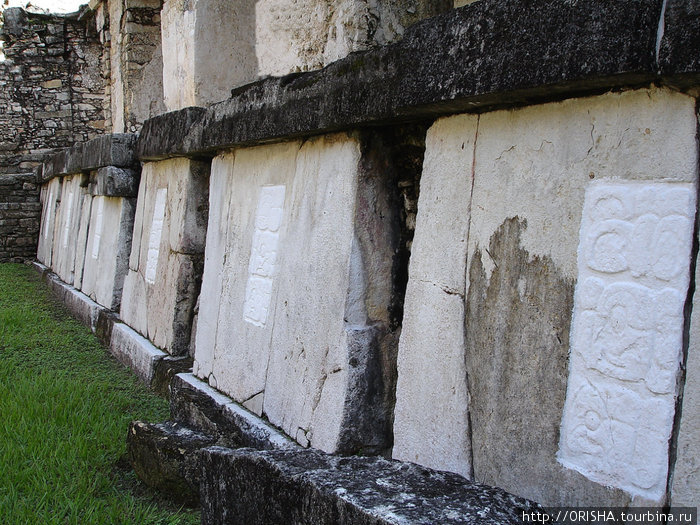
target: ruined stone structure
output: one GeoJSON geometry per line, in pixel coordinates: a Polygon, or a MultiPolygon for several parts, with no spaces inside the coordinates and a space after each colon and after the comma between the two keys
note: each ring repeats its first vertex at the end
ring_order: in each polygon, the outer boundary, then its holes
{"type": "Polygon", "coordinates": [[[700,407],[696,281],[698,247],[698,96],[700,92],[700,2],[644,0],[570,2],[481,0],[463,7],[424,2],[218,2],[165,0],[159,20],[163,51],[153,39],[159,6],[127,3],[97,2],[83,16],[110,46],[109,106],[114,131],[140,129],[138,136],[110,135],[67,150],[44,165],[39,261],[50,285],[143,380],[171,396],[172,422],[131,425],[129,450],[137,472],[155,486],[174,487],[202,505],[204,523],[286,523],[292,515],[302,523],[462,523],[475,518],[474,500],[491,509],[484,523],[517,523],[533,500],[543,505],[696,506],[700,498],[700,407]],[[108,271],[91,285],[89,264],[96,254],[108,271]],[[347,472],[351,470],[377,473],[358,485],[347,472]]]}

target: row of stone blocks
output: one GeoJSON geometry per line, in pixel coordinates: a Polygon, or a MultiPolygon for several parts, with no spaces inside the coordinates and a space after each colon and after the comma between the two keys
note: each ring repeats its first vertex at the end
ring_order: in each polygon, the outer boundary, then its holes
{"type": "MultiPolygon", "coordinates": [[[[689,285],[697,166],[693,98],[654,88],[516,110],[450,117],[436,121],[426,134],[417,219],[408,268],[398,264],[404,225],[392,160],[397,147],[385,132],[353,132],[221,152],[209,162],[180,158],[144,163],[119,315],[125,323],[171,356],[192,355],[194,375],[276,426],[297,443],[331,453],[383,454],[464,475],[549,504],[580,501],[628,505],[634,500],[658,504],[666,499],[671,438],[675,431],[679,457],[694,458],[693,418],[695,338],[683,349],[685,317],[683,310],[689,285]],[[683,354],[689,362],[683,419],[674,423],[683,354]],[[543,206],[541,194],[557,193],[557,206],[543,206]],[[409,279],[404,293],[399,275],[408,270],[409,279]],[[659,164],[674,177],[658,177],[659,164]]],[[[59,275],[64,271],[67,197],[64,191],[55,217],[53,265],[59,275]]],[[[693,494],[693,461],[675,470],[678,494],[693,494]]],[[[62,184],[76,193],[100,186],[89,182],[85,189],[67,174],[62,184]]],[[[122,328],[111,333],[110,344],[128,348],[122,328]]],[[[96,216],[91,214],[85,247],[94,246],[96,216]]]]}

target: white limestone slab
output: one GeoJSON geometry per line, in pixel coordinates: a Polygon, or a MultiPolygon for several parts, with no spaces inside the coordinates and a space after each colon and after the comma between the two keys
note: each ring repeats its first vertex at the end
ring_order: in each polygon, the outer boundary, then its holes
{"type": "Polygon", "coordinates": [[[161,241],[165,216],[167,193],[167,188],[159,188],[156,193],[155,203],[151,222],[146,265],[145,276],[146,281],[150,284],[155,283],[161,241]]]}
{"type": "Polygon", "coordinates": [[[58,236],[54,237],[54,244],[52,252],[52,270],[66,283],[73,284],[74,280],[77,244],[80,227],[81,210],[83,202],[83,197],[86,193],[86,189],[81,187],[81,174],[63,177],[61,199],[56,219],[58,223],[58,236]]]}
{"type": "Polygon", "coordinates": [[[600,181],[588,187],[582,218],[578,261],[579,273],[576,290],[571,341],[570,375],[562,422],[559,461],[595,481],[624,489],[634,495],[660,500],[665,492],[668,463],[668,444],[674,419],[676,386],[680,369],[683,335],[683,311],[689,280],[688,272],[696,203],[694,184],[651,183],[622,183],[600,181]]]}
{"type": "Polygon", "coordinates": [[[467,431],[469,403],[464,355],[465,349],[464,317],[465,269],[472,186],[471,173],[474,157],[477,117],[468,115],[438,120],[428,131],[415,232],[412,249],[398,357],[398,376],[394,426],[394,443],[392,457],[459,473],[468,477],[471,473],[471,445],[467,431]]]}
{"type": "Polygon", "coordinates": [[[110,344],[110,351],[121,363],[128,367],[146,384],[150,385],[154,375],[157,362],[164,358],[168,355],[157,348],[149,341],[130,327],[123,323],[115,323],[112,329],[110,344]]]}
{"type": "Polygon", "coordinates": [[[41,227],[38,240],[37,253],[37,259],[42,263],[51,266],[52,262],[54,231],[56,227],[56,213],[57,201],[60,197],[61,185],[61,179],[57,177],[52,179],[46,184],[43,185],[41,191],[42,213],[41,227]]]}

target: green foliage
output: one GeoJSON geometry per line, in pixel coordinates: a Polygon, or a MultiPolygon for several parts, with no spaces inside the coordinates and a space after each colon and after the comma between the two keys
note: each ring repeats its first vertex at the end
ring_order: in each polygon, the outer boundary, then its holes
{"type": "Polygon", "coordinates": [[[167,402],[150,392],[108,354],[89,330],[76,322],[58,305],[54,303],[32,269],[23,265],[0,264],[0,524],[100,524],[104,523],[165,524],[198,523],[198,512],[181,510],[167,503],[144,487],[124,462],[126,432],[130,421],[135,419],[160,421],[168,418],[167,402]]]}

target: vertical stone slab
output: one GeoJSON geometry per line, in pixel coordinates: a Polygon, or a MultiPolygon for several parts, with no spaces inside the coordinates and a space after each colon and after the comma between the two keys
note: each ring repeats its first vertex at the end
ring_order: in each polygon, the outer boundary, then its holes
{"type": "Polygon", "coordinates": [[[218,157],[213,164],[210,223],[202,298],[221,295],[218,311],[200,300],[194,372],[257,413],[261,413],[299,442],[329,451],[383,450],[387,445],[390,410],[386,402],[391,384],[391,364],[397,337],[390,327],[388,310],[392,299],[392,265],[397,242],[394,234],[397,218],[388,203],[390,190],[386,175],[362,153],[362,140],[339,134],[305,141],[242,149],[218,157]],[[220,196],[217,190],[229,192],[229,199],[220,196]]]}
{"type": "Polygon", "coordinates": [[[421,179],[415,234],[412,247],[398,359],[398,376],[395,413],[393,458],[400,459],[471,476],[471,446],[469,435],[467,376],[464,359],[465,349],[464,315],[465,269],[471,202],[473,156],[478,117],[466,115],[440,120],[431,127],[426,137],[426,152],[421,179]]]}
{"type": "Polygon", "coordinates": [[[62,187],[60,178],[57,177],[52,179],[47,183],[43,185],[41,192],[42,208],[41,224],[37,252],[37,259],[43,264],[47,266],[51,266],[53,247],[54,232],[56,227],[56,215],[62,187]]]}
{"type": "Polygon", "coordinates": [[[90,218],[91,231],[86,245],[84,275],[81,291],[100,304],[110,309],[119,309],[123,285],[128,268],[128,258],[131,246],[131,239],[135,209],[135,199],[97,195],[93,199],[92,212],[90,218]]]}
{"type": "Polygon", "coordinates": [[[73,285],[78,290],[82,289],[84,268],[86,255],[86,247],[91,227],[90,221],[93,198],[92,194],[86,193],[82,195],[81,213],[76,242],[76,247],[74,279],[73,285]]]}
{"type": "MultiPolygon", "coordinates": [[[[261,232],[265,215],[258,213],[262,196],[271,188],[286,188],[294,179],[297,154],[301,144],[296,142],[242,149],[216,158],[212,165],[216,171],[211,178],[211,213],[206,250],[202,297],[215,297],[215,301],[200,301],[195,358],[195,373],[243,404],[265,390],[274,312],[270,315],[273,282],[279,270],[277,261],[270,260],[267,270],[267,295],[258,290],[258,294],[265,295],[267,311],[264,319],[251,313],[251,292],[248,283],[259,271],[250,268],[251,262],[256,263],[255,244],[255,232],[261,232]],[[250,317],[258,317],[254,322],[250,322],[250,317]]],[[[280,209],[287,213],[277,215],[277,248],[283,242],[291,209],[282,202],[280,209]]]]}
{"type": "MultiPolygon", "coordinates": [[[[575,289],[581,285],[577,252],[586,242],[587,229],[579,240],[586,190],[597,184],[623,185],[630,199],[640,187],[650,209],[679,205],[667,192],[681,187],[686,204],[681,221],[686,233],[689,214],[688,188],[695,186],[698,166],[693,99],[670,91],[653,89],[622,93],[484,114],[478,117],[457,116],[439,120],[429,132],[400,351],[394,456],[467,473],[465,461],[451,463],[431,452],[436,438],[426,438],[423,448],[415,436],[437,434],[430,419],[411,414],[411,407],[442,406],[456,397],[457,374],[434,375],[444,355],[448,362],[460,360],[449,353],[463,351],[469,419],[460,424],[457,418],[434,427],[471,443],[475,481],[487,483],[548,505],[618,505],[663,503],[655,494],[626,491],[627,486],[610,487],[558,462],[562,424],[569,374],[570,337],[575,289]],[[455,173],[447,185],[450,192],[438,194],[430,181],[438,180],[431,158],[439,156],[444,175],[455,173]],[[418,300],[427,301],[445,320],[422,319],[412,313],[418,300]],[[459,198],[474,176],[465,238],[464,209],[459,198]],[[459,344],[460,323],[452,320],[459,310],[459,293],[464,294],[464,344],[459,344]],[[442,302],[428,301],[430,290],[442,287],[442,302]],[[459,243],[466,238],[467,246],[462,262],[447,263],[460,257],[459,243]],[[472,136],[476,136],[475,158],[465,153],[472,136]],[[420,383],[426,374],[437,381],[424,389],[420,383]],[[453,278],[466,271],[465,289],[453,278]],[[421,230],[434,222],[431,232],[421,230]]],[[[670,243],[664,254],[675,264],[689,266],[688,240],[673,241],[678,224],[658,234],[670,243]]],[[[649,259],[644,248],[636,250],[635,271],[646,273],[649,259]]],[[[665,334],[677,333],[683,322],[676,314],[660,318],[670,322],[665,334]]],[[[653,221],[644,222],[638,238],[650,243],[653,221]]],[[[668,451],[655,450],[654,461],[668,461],[668,451]]],[[[639,363],[625,358],[621,366],[629,373],[639,363]]],[[[670,364],[662,352],[648,363],[670,364]]],[[[643,406],[630,403],[630,413],[646,413],[643,406]]],[[[666,405],[662,419],[673,418],[673,408],[666,405]]],[[[585,417],[585,412],[572,408],[575,418],[585,417]]],[[[602,298],[595,308],[609,307],[602,298]]],[[[667,348],[660,338],[656,347],[667,348]]],[[[619,444],[609,452],[620,453],[619,444]]],[[[657,382],[664,374],[652,374],[657,382]]],[[[616,282],[622,273],[610,276],[616,282]]]]}
{"type": "Polygon", "coordinates": [[[57,216],[57,229],[53,244],[51,267],[66,284],[74,284],[75,266],[83,198],[88,192],[82,184],[83,176],[79,174],[64,177],[62,185],[61,200],[57,216]]]}
{"type": "Polygon", "coordinates": [[[148,338],[155,345],[173,355],[185,355],[189,349],[193,311],[198,294],[206,230],[209,164],[185,159],[173,159],[144,165],[141,177],[128,272],[124,283],[120,317],[130,326],[148,338]]]}
{"type": "MultiPolygon", "coordinates": [[[[573,493],[577,504],[662,504],[658,493],[640,493],[614,479],[584,475],[557,462],[560,446],[569,430],[567,412],[571,409],[575,420],[587,417],[587,406],[572,404],[576,389],[577,351],[590,355],[595,349],[579,345],[578,325],[572,325],[575,288],[577,298],[583,285],[578,247],[587,247],[589,230],[581,226],[586,191],[596,185],[637,182],[650,189],[644,194],[650,208],[663,207],[664,192],[655,191],[658,183],[671,191],[675,183],[696,183],[696,150],[692,99],[666,90],[642,90],[482,115],[480,121],[468,256],[469,276],[467,295],[467,353],[475,479],[507,489],[549,505],[570,504],[573,493]]],[[[650,419],[673,417],[673,407],[667,407],[664,416],[653,412],[639,400],[617,395],[610,403],[626,403],[625,411],[650,419]]],[[[681,266],[689,267],[687,246],[671,243],[667,256],[681,266]]],[[[603,235],[603,258],[614,259],[618,239],[603,235]]],[[[605,295],[592,297],[595,309],[619,311],[605,295]]],[[[621,373],[630,373],[639,366],[632,353],[619,361],[621,373]]],[[[607,443],[605,454],[625,454],[625,443],[607,443]]],[[[625,288],[626,273],[614,273],[608,285],[625,288]]],[[[615,414],[602,412],[601,428],[616,423],[615,414]]],[[[643,249],[635,251],[640,272],[647,272],[643,249]]],[[[655,462],[667,461],[668,450],[653,452],[655,462]]],[[[683,319],[671,316],[670,325],[678,329],[683,319]]],[[[623,194],[632,199],[634,183],[623,194]]],[[[617,204],[611,199],[609,212],[615,213],[617,204]]],[[[613,467],[616,476],[624,476],[623,470],[613,467]]],[[[648,236],[648,227],[639,234],[648,236]]]]}
{"type": "Polygon", "coordinates": [[[602,484],[620,487],[630,493],[661,502],[665,496],[668,465],[668,447],[674,419],[676,389],[681,360],[683,335],[683,311],[689,280],[688,272],[696,205],[695,184],[644,183],[630,184],[603,182],[588,187],[583,213],[578,260],[579,272],[575,298],[568,391],[562,422],[559,459],[562,464],[602,484]]]}

